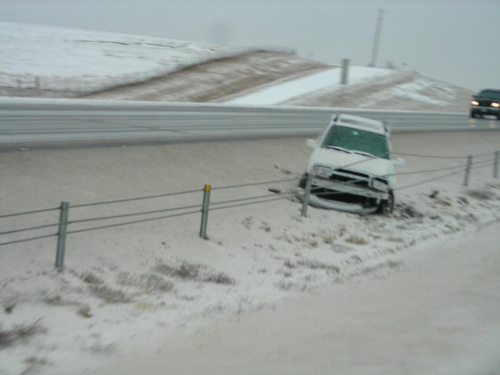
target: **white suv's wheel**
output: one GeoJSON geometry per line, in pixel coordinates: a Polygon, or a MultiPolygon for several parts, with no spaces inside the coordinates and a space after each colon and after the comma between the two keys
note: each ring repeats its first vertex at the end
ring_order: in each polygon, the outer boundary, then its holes
{"type": "Polygon", "coordinates": [[[379,206],[376,212],[383,215],[387,215],[393,212],[394,208],[394,201],[395,203],[394,195],[393,190],[389,191],[389,196],[388,200],[382,202],[379,206]]]}

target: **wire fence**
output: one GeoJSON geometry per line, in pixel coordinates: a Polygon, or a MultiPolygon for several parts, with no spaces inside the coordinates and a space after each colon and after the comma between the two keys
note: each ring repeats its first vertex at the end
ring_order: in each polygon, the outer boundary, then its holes
{"type": "MultiPolygon", "coordinates": [[[[198,189],[146,196],[71,205],[67,202],[62,202],[59,207],[4,214],[0,215],[0,219],[9,220],[22,216],[29,216],[33,218],[40,214],[59,212],[59,221],[57,222],[44,218],[50,224],[41,224],[0,231],[0,247],[10,245],[57,237],[56,267],[63,267],[66,235],[113,228],[173,218],[190,215],[201,214],[200,237],[207,238],[208,212],[295,198],[298,194],[295,186],[303,184],[306,179],[305,175],[277,180],[237,184],[233,185],[213,187],[207,185],[202,189],[198,189]],[[199,203],[186,205],[171,205],[158,209],[142,210],[110,215],[93,216],[69,220],[69,210],[88,208],[95,210],[97,206],[122,205],[140,201],[170,198],[189,195],[198,195],[199,203]],[[267,188],[270,193],[247,196],[237,198],[210,201],[210,191],[226,191],[230,189],[240,190],[246,188],[278,184],[286,184],[285,188],[267,188]],[[93,225],[98,222],[137,217],[145,216],[134,220],[112,222],[108,224],[93,225]],[[19,238],[17,237],[28,232],[39,232],[31,237],[19,238]],[[57,227],[57,231],[46,232],[48,229],[57,227]],[[77,227],[88,223],[88,227],[77,227]],[[7,240],[2,240],[7,235],[7,240]],[[290,188],[292,182],[294,187],[290,188]]],[[[493,153],[476,155],[443,157],[439,156],[433,156],[437,159],[464,159],[465,164],[455,164],[445,167],[397,173],[376,177],[386,177],[404,175],[423,175],[440,172],[450,172],[429,178],[423,178],[415,182],[396,188],[397,191],[440,180],[460,174],[464,175],[463,185],[467,187],[472,170],[493,166],[493,177],[498,179],[499,151],[493,153]],[[489,159],[474,163],[474,158],[486,158],[489,154],[489,159]]],[[[315,176],[309,175],[302,199],[302,215],[307,217],[308,196],[312,194],[321,197],[326,195],[333,196],[347,193],[343,191],[331,191],[325,192],[319,187],[311,187],[311,179],[315,176]]],[[[364,179],[360,178],[343,183],[344,187],[360,188],[355,185],[364,179]]],[[[369,161],[371,157],[336,168],[342,169],[369,161]]],[[[414,157],[433,158],[429,155],[422,155],[395,153],[414,157]]]]}

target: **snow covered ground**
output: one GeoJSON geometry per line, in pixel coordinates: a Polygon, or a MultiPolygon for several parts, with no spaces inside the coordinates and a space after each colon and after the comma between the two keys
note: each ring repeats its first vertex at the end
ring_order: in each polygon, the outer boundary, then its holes
{"type": "Polygon", "coordinates": [[[376,374],[390,375],[411,374],[420,375],[425,374],[442,375],[497,374],[500,367],[499,345],[500,331],[498,312],[500,305],[500,291],[498,287],[500,254],[497,248],[499,223],[463,236],[458,236],[440,244],[438,252],[427,244],[416,246],[410,251],[400,253],[401,265],[382,276],[360,278],[345,281],[344,285],[328,286],[313,294],[307,294],[244,318],[231,317],[194,335],[176,335],[164,340],[159,350],[157,344],[147,345],[136,352],[133,361],[124,356],[110,362],[100,361],[105,374],[141,373],[145,375],[162,373],[205,374],[285,374],[328,373],[357,375],[376,374]]]}
{"type": "Polygon", "coordinates": [[[227,54],[235,54],[238,50],[216,45],[208,45],[174,40],[46,26],[0,22],[0,34],[2,49],[0,56],[0,86],[7,87],[36,88],[35,77],[39,79],[40,88],[47,90],[85,92],[94,91],[120,84],[140,81],[170,72],[189,65],[227,54]]]}
{"type": "MultiPolygon", "coordinates": [[[[340,83],[341,77],[341,69],[337,67],[329,69],[305,77],[282,83],[272,83],[268,87],[260,88],[247,95],[243,94],[236,98],[226,102],[230,104],[253,105],[270,105],[279,104],[291,99],[299,97],[327,88],[334,90],[339,90],[343,87],[340,83]]],[[[349,70],[349,84],[356,84],[361,82],[365,82],[376,77],[384,76],[393,73],[391,70],[385,69],[352,66],[349,70]]]]}
{"type": "Polygon", "coordinates": [[[226,47],[147,37],[33,25],[0,22],[0,35],[2,46],[0,57],[0,95],[38,97],[79,97],[90,94],[90,98],[104,100],[128,100],[182,102],[226,102],[238,104],[270,104],[362,108],[425,110],[453,112],[467,112],[472,91],[422,76],[414,72],[354,66],[350,66],[349,83],[346,87],[339,85],[341,70],[291,54],[272,51],[245,51],[226,47]]]}
{"type": "MultiPolygon", "coordinates": [[[[460,289],[451,289],[438,277],[440,268],[456,280],[464,265],[448,268],[446,258],[464,254],[464,248],[443,248],[442,244],[481,234],[489,225],[487,242],[473,241],[474,252],[490,246],[500,219],[500,183],[492,177],[492,165],[472,170],[470,188],[462,187],[463,172],[448,177],[449,169],[430,173],[424,171],[464,165],[466,155],[479,155],[475,162],[490,161],[500,142],[499,131],[393,135],[394,150],[407,160],[400,174],[396,210],[392,216],[363,216],[309,208],[307,218],[300,217],[301,204],[293,198],[210,211],[207,241],[199,237],[200,213],[131,225],[68,235],[64,271],[54,270],[56,240],[51,238],[0,247],[0,375],[27,374],[98,374],[123,373],[123,367],[136,366],[145,373],[160,373],[168,361],[180,373],[200,373],[187,362],[191,355],[205,355],[207,362],[221,361],[215,372],[256,373],[247,359],[256,358],[268,366],[285,361],[308,363],[300,356],[316,356],[316,350],[297,351],[297,346],[275,350],[273,342],[259,343],[263,357],[243,356],[225,363],[217,351],[238,348],[238,326],[276,310],[292,320],[296,315],[282,313],[286,306],[297,306],[297,311],[306,314],[305,305],[309,305],[328,288],[328,295],[343,299],[346,310],[363,307],[367,319],[347,321],[327,334],[326,343],[343,347],[336,339],[368,330],[370,337],[382,337],[384,328],[370,320],[370,307],[389,310],[388,320],[394,320],[392,345],[405,334],[407,346],[396,355],[384,357],[384,372],[369,367],[364,373],[410,373],[415,348],[429,342],[444,350],[431,356],[419,356],[420,374],[436,374],[442,365],[456,363],[458,357],[471,368],[481,370],[497,365],[494,357],[482,356],[483,367],[474,367],[477,357],[463,357],[472,347],[464,344],[458,352],[449,342],[487,342],[497,349],[500,323],[491,310],[497,306],[478,302],[475,294],[463,299],[460,289]],[[378,292],[380,277],[407,284],[416,307],[429,302],[425,287],[451,292],[456,309],[430,309],[423,320],[417,308],[413,315],[391,315],[395,300],[380,299],[377,304],[351,294],[353,283],[373,284],[363,293],[378,292]],[[235,340],[210,351],[198,351],[221,339],[235,340]],[[232,321],[224,336],[216,334],[220,322],[232,321]],[[415,273],[415,267],[423,271],[437,259],[432,273],[415,273]],[[428,339],[438,322],[441,336],[428,339]],[[433,276],[420,288],[418,277],[433,276]],[[409,255],[419,252],[417,267],[409,255]]],[[[310,151],[302,138],[155,146],[2,152],[0,159],[0,205],[2,214],[56,207],[63,201],[70,201],[70,220],[201,204],[204,184],[212,184],[211,202],[228,201],[293,189],[305,168],[310,151]],[[195,193],[126,203],[75,208],[81,204],[188,190],[195,193]],[[265,181],[269,183],[236,188],[217,188],[265,181]]],[[[173,68],[172,62],[217,55],[221,49],[181,42],[150,41],[117,35],[104,40],[97,34],[83,32],[58,38],[73,54],[62,56],[54,44],[54,32],[43,28],[0,24],[7,58],[21,56],[26,63],[42,55],[48,64],[12,66],[1,59],[0,68],[7,78],[56,75],[71,84],[86,78],[93,82],[151,70],[173,68]],[[21,39],[35,41],[34,54],[18,47],[21,39]],[[91,59],[78,55],[99,46],[91,59]],[[126,43],[130,55],[116,48],[126,43]]],[[[412,97],[422,103],[446,108],[461,98],[439,85],[412,84],[404,77],[395,77],[403,87],[390,98],[403,107],[412,97]]],[[[0,232],[58,222],[58,210],[0,219],[0,232]]],[[[339,93],[332,87],[320,88],[315,77],[289,88],[292,102],[298,95],[321,104],[339,93]]],[[[497,256],[486,251],[472,262],[478,272],[464,282],[476,293],[481,287],[481,262],[487,263],[488,285],[499,285],[497,256]]],[[[352,352],[362,344],[375,352],[380,344],[355,335],[341,368],[346,374],[358,363],[374,363],[366,351],[352,352]]],[[[379,73],[378,85],[360,83],[342,90],[342,98],[363,100],[358,91],[373,93],[394,85],[394,75],[377,70],[363,71],[379,73]]],[[[314,349],[314,339],[299,332],[290,339],[314,349]]],[[[274,321],[263,318],[261,329],[281,335],[269,327],[274,321]]],[[[24,233],[0,235],[0,242],[20,237],[24,233]]],[[[331,353],[318,350],[318,364],[322,362],[331,353]]],[[[326,372],[324,368],[310,367],[303,372],[326,372]]],[[[33,235],[55,231],[51,228],[27,233],[33,235]]],[[[262,373],[283,369],[263,366],[262,373]]],[[[85,226],[111,224],[110,220],[85,226]]],[[[395,294],[402,305],[404,294],[395,294]]]]}
{"type": "MultiPolygon", "coordinates": [[[[117,370],[131,358],[153,374],[158,367],[145,366],[152,357],[157,364],[170,359],[173,338],[192,340],[200,345],[211,345],[200,338],[219,321],[235,320],[243,322],[257,312],[278,309],[284,301],[319,293],[326,287],[345,296],[353,280],[375,280],[383,276],[397,279],[413,269],[404,255],[423,248],[428,259],[450,256],[450,251],[443,253],[440,245],[499,222],[500,183],[492,178],[492,166],[472,170],[471,187],[463,188],[463,173],[437,180],[449,172],[403,174],[399,177],[398,206],[393,216],[363,216],[309,208],[307,219],[300,216],[301,204],[292,198],[264,204],[243,206],[210,211],[207,240],[199,239],[200,213],[128,226],[68,235],[64,272],[54,270],[56,240],[51,239],[0,247],[0,293],[3,342],[0,351],[0,374],[106,374],[117,370]]],[[[296,182],[270,182],[260,186],[219,190],[215,188],[262,181],[276,181],[300,176],[305,167],[309,151],[303,138],[137,147],[25,151],[3,153],[0,162],[2,212],[8,213],[58,206],[63,199],[72,205],[189,190],[200,192],[167,198],[70,210],[70,220],[173,207],[201,204],[203,185],[212,184],[212,202],[271,194],[268,189],[292,189],[296,182]]],[[[414,172],[463,165],[463,159],[428,159],[432,156],[450,157],[493,153],[498,148],[500,132],[480,132],[421,134],[394,134],[394,151],[418,156],[404,155],[407,163],[399,172],[414,172]]],[[[2,220],[4,230],[58,222],[56,211],[2,220]]],[[[473,327],[483,312],[472,309],[472,313],[454,316],[456,323],[473,327]]],[[[443,354],[437,362],[425,362],[428,374],[434,374],[434,363],[455,362],[455,357],[443,354]]],[[[482,338],[496,344],[494,335],[500,324],[493,318],[490,333],[481,331],[482,338]]],[[[409,341],[410,347],[422,341],[429,327],[424,321],[427,330],[417,330],[409,341]]],[[[425,290],[415,287],[410,290],[416,302],[425,297],[425,290]]],[[[473,340],[473,329],[462,334],[461,340],[473,340]]],[[[406,358],[394,358],[394,366],[406,363],[406,358]]],[[[400,325],[413,325],[412,321],[400,320],[400,325]]],[[[452,337],[444,330],[441,335],[448,340],[452,337]]],[[[181,369],[189,369],[189,363],[180,363],[181,369]]],[[[378,336],[377,327],[366,327],[378,336]]],[[[262,362],[271,364],[274,360],[262,358],[262,362]]]]}

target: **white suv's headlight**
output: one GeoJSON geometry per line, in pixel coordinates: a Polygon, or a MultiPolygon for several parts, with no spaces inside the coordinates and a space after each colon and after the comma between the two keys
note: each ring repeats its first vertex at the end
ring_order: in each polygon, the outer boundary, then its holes
{"type": "Polygon", "coordinates": [[[325,176],[330,176],[330,175],[332,171],[330,167],[325,166],[316,164],[316,165],[313,166],[312,171],[314,175],[325,176]]]}
{"type": "Polygon", "coordinates": [[[374,179],[373,181],[372,179],[372,186],[374,189],[379,191],[388,192],[388,184],[378,180],[374,179]]]}

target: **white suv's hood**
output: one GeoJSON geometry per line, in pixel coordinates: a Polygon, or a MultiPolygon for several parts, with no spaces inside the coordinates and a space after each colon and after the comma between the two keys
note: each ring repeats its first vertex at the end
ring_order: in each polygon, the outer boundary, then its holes
{"type": "Polygon", "coordinates": [[[384,176],[393,173],[393,165],[391,161],[387,159],[376,158],[372,158],[353,153],[349,153],[332,149],[318,148],[313,153],[309,161],[308,171],[310,172],[311,169],[314,164],[321,164],[337,168],[341,168],[345,167],[349,169],[379,176],[384,176]]]}

